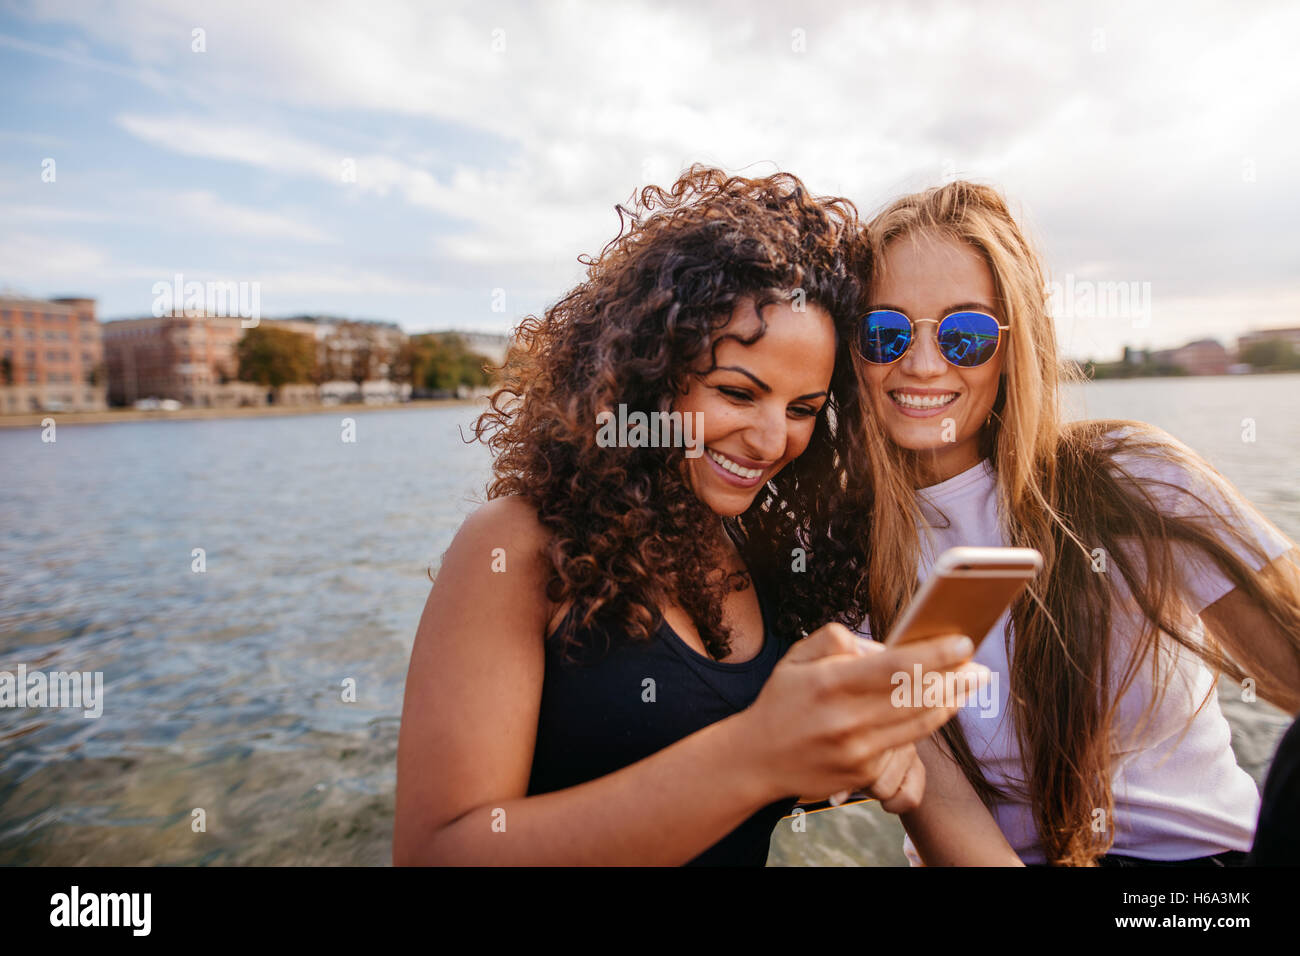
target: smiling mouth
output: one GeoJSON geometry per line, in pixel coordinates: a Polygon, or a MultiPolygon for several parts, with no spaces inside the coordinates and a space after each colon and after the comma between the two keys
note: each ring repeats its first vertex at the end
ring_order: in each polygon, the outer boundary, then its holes
{"type": "Polygon", "coordinates": [[[706,448],[707,455],[721,468],[731,474],[745,481],[751,481],[757,479],[764,473],[764,469],[757,469],[745,468],[724,455],[720,454],[710,448],[706,448]]]}
{"type": "Polygon", "coordinates": [[[903,408],[921,411],[926,411],[941,408],[951,404],[959,397],[959,393],[953,392],[938,394],[923,395],[902,390],[896,390],[888,393],[893,402],[903,408]]]}

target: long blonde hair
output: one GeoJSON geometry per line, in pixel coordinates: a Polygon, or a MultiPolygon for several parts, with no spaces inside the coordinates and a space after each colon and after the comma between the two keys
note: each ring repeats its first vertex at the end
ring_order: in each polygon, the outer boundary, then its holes
{"type": "MultiPolygon", "coordinates": [[[[1060,359],[1040,261],[995,189],[961,180],[898,199],[871,220],[866,227],[868,286],[882,268],[883,250],[892,242],[927,234],[966,243],[983,257],[993,276],[1001,321],[1008,326],[1004,370],[992,414],[979,436],[979,449],[996,474],[999,522],[1007,545],[1035,548],[1044,555],[1045,571],[1013,607],[1008,642],[1011,717],[1026,774],[1019,794],[1030,801],[1045,859],[1057,865],[1091,865],[1114,844],[1113,827],[1093,828],[1097,809],[1113,821],[1112,764],[1132,738],[1121,740],[1116,718],[1120,701],[1145,665],[1155,678],[1164,673],[1160,633],[1239,681],[1246,676],[1211,640],[1202,641],[1184,609],[1174,558],[1174,543],[1200,552],[1283,626],[1300,661],[1300,610],[1293,595],[1263,579],[1226,544],[1227,540],[1264,565],[1268,555],[1239,531],[1241,516],[1221,515],[1196,489],[1226,501],[1234,497],[1226,480],[1198,454],[1146,423],[1124,421],[1065,422],[1060,385],[1083,377],[1060,359]],[[1166,486],[1180,504],[1171,510],[1124,464],[1133,455],[1177,467],[1190,481],[1166,486]],[[1141,614],[1143,629],[1127,652],[1111,644],[1112,611],[1125,594],[1125,587],[1141,614]],[[1105,573],[1098,573],[1097,554],[1103,553],[1105,573]]],[[[927,528],[915,491],[925,483],[924,454],[904,449],[891,442],[858,361],[859,385],[867,399],[862,443],[866,474],[854,475],[869,526],[866,586],[872,632],[883,638],[918,586],[919,528],[927,528]]],[[[986,779],[955,719],[942,729],[953,756],[987,805],[1009,796],[986,779]]],[[[1138,724],[1148,719],[1159,705],[1164,686],[1154,680],[1155,690],[1138,724]]]]}

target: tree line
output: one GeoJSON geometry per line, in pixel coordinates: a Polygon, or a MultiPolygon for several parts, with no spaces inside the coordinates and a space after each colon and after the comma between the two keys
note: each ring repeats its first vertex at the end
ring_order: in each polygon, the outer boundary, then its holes
{"type": "Polygon", "coordinates": [[[305,334],[264,324],[248,329],[237,345],[238,379],[268,387],[277,393],[286,384],[314,384],[318,389],[328,381],[352,381],[360,392],[363,382],[384,379],[400,384],[410,384],[414,393],[452,393],[462,386],[485,386],[492,382],[488,358],[471,350],[462,337],[453,333],[427,333],[408,337],[397,349],[385,344],[379,329],[366,323],[340,323],[331,337],[320,342],[305,334]]]}

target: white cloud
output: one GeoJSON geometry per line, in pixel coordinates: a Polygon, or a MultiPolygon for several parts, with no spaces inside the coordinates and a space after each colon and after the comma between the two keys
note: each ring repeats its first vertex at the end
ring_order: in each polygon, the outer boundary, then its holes
{"type": "Polygon", "coordinates": [[[285,172],[337,178],[341,157],[292,136],[257,127],[227,123],[211,118],[186,115],[154,116],[123,114],[117,118],[118,124],[142,140],[180,154],[242,163],[285,172]]]}
{"type": "Polygon", "coordinates": [[[289,217],[223,201],[213,193],[201,189],[157,194],[151,198],[153,208],[166,213],[169,218],[178,216],[192,226],[213,232],[262,238],[278,238],[312,242],[333,242],[338,240],[323,232],[289,217]]]}
{"type": "MultiPolygon", "coordinates": [[[[331,184],[365,216],[379,200],[400,202],[429,226],[427,249],[446,261],[501,273],[500,285],[518,286],[543,274],[570,282],[576,254],[599,251],[617,226],[612,206],[652,177],[662,182],[696,159],[761,174],[777,167],[800,174],[814,191],[847,195],[868,212],[900,192],[932,185],[949,171],[1002,185],[1043,245],[1052,273],[1157,282],[1167,303],[1220,302],[1251,282],[1259,316],[1290,308],[1292,224],[1300,203],[1300,73],[1290,65],[1300,8],[1280,3],[1223,9],[1202,2],[1163,8],[1107,2],[1082,6],[915,4],[635,3],[372,3],[239,0],[201,9],[157,0],[96,6],[47,0],[20,15],[67,25],[129,62],[122,75],[165,76],[174,103],[127,107],[117,121],[136,138],[169,152],[241,164],[293,180],[331,184]],[[206,29],[207,53],[190,51],[193,27],[206,29]],[[343,182],[342,163],[355,160],[356,183],[343,182]]],[[[293,238],[293,220],[280,208],[232,219],[255,233],[293,238]]]]}
{"type": "Polygon", "coordinates": [[[33,42],[5,34],[0,34],[0,46],[25,53],[59,61],[82,68],[95,70],[129,78],[155,89],[163,89],[166,84],[162,76],[154,70],[127,68],[86,55],[82,52],[33,42]]]}
{"type": "Polygon", "coordinates": [[[39,234],[25,233],[9,233],[0,237],[0,261],[3,265],[3,274],[11,281],[18,281],[26,285],[67,282],[82,282],[89,278],[105,277],[111,273],[110,259],[104,251],[88,243],[47,237],[39,234]]]}
{"type": "MultiPolygon", "coordinates": [[[[549,263],[555,259],[557,249],[580,250],[592,242],[592,226],[613,219],[608,202],[588,199],[576,209],[574,203],[535,195],[534,178],[516,168],[503,172],[459,167],[449,182],[390,156],[371,154],[352,156],[287,134],[270,132],[252,126],[182,115],[152,118],[127,113],[117,119],[123,128],[151,144],[185,154],[235,162],[332,184],[343,193],[354,191],[380,197],[395,193],[414,206],[443,214],[478,227],[476,232],[455,234],[437,239],[434,248],[443,256],[475,263],[549,263]],[[355,179],[344,179],[345,168],[355,179]]],[[[187,205],[192,208],[197,204],[192,196],[187,205]]]]}
{"type": "Polygon", "coordinates": [[[16,223],[23,223],[29,225],[44,225],[52,222],[99,223],[115,221],[115,217],[107,213],[78,207],[64,208],[53,206],[23,204],[21,205],[10,205],[0,208],[0,220],[11,226],[16,223]]]}
{"type": "Polygon", "coordinates": [[[266,273],[255,279],[262,284],[264,296],[282,299],[301,294],[325,294],[381,296],[400,295],[432,295],[442,290],[434,283],[405,279],[368,270],[333,270],[327,273],[302,271],[296,272],[266,273]]]}

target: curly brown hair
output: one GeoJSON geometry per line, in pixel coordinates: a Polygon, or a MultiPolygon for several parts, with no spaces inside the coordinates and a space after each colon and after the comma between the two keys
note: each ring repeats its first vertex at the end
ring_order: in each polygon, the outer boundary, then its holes
{"type": "Polygon", "coordinates": [[[587,279],[543,314],[523,319],[490,406],[475,422],[475,439],[487,442],[495,457],[488,498],[518,494],[533,504],[549,536],[549,599],[573,604],[578,628],[561,628],[564,652],[576,650],[577,630],[627,634],[629,640],[646,640],[661,623],[661,605],[673,599],[690,615],[713,658],[726,657],[730,635],[722,620],[722,598],[747,586],[746,574],[725,575],[723,541],[700,533],[719,518],[695,496],[682,471],[683,448],[599,447],[595,425],[597,413],[624,403],[629,411],[667,412],[709,356],[715,367],[717,343],[728,337],[749,345],[763,336],[762,307],[799,298],[823,308],[834,320],[838,345],[829,392],[806,451],[761,488],[745,514],[723,520],[753,579],[772,596],[776,627],[788,640],[831,619],[856,626],[866,614],[859,586],[863,561],[860,529],[850,526],[846,466],[862,410],[848,347],[861,298],[857,209],[847,199],[812,196],[795,176],[783,173],[756,179],[729,176],[717,169],[694,164],[667,190],[649,185],[619,213],[620,232],[596,258],[582,257],[587,279]],[[754,336],[716,335],[743,300],[752,300],[762,323],[754,336]]]}

